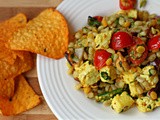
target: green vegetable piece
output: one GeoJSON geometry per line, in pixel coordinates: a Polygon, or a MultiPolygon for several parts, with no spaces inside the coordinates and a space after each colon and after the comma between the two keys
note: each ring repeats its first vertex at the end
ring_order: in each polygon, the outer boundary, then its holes
{"type": "Polygon", "coordinates": [[[79,58],[74,54],[71,54],[71,57],[72,61],[76,63],[79,62],[79,58]]]}
{"type": "Polygon", "coordinates": [[[136,59],[134,54],[136,54],[134,52],[136,51],[132,50],[130,53],[130,57],[135,60],[136,59]]]}
{"type": "Polygon", "coordinates": [[[149,76],[152,76],[152,71],[151,73],[152,69],[149,69],[149,76]]]}
{"type": "Polygon", "coordinates": [[[141,8],[146,6],[147,0],[140,0],[140,8],[141,8]]]}
{"type": "Polygon", "coordinates": [[[151,105],[148,105],[147,108],[151,109],[152,108],[151,105]]]}
{"type": "Polygon", "coordinates": [[[118,32],[120,29],[119,28],[115,28],[114,31],[114,33],[118,32]]]}
{"type": "Polygon", "coordinates": [[[101,21],[100,23],[97,19],[90,16],[88,18],[88,24],[89,26],[98,27],[101,25],[101,21]]]}
{"type": "Polygon", "coordinates": [[[119,18],[118,18],[113,22],[117,25],[115,26],[119,25],[119,18]]]}
{"type": "Polygon", "coordinates": [[[83,27],[82,29],[83,33],[85,33],[89,32],[89,29],[87,27],[83,27]]]}
{"type": "Polygon", "coordinates": [[[101,72],[101,76],[106,80],[111,80],[111,77],[107,75],[109,74],[106,72],[101,72]]]}
{"type": "Polygon", "coordinates": [[[118,88],[109,92],[107,92],[97,95],[97,101],[100,102],[105,102],[103,101],[108,100],[114,97],[115,95],[120,94],[124,91],[123,88],[118,88]]]}

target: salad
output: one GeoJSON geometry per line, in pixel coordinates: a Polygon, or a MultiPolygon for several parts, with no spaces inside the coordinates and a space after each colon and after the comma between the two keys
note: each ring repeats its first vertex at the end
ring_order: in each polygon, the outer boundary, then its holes
{"type": "Polygon", "coordinates": [[[116,13],[110,16],[89,16],[88,18],[87,25],[85,26],[74,34],[73,38],[68,47],[68,51],[66,53],[66,57],[68,61],[68,72],[78,83],[76,86],[77,89],[83,91],[86,96],[87,97],[94,100],[98,102],[102,102],[104,105],[109,106],[118,113],[120,113],[129,109],[135,105],[142,112],[147,112],[151,111],[160,106],[159,90],[160,84],[159,80],[160,46],[160,18],[154,14],[150,14],[146,11],[142,11],[133,9],[133,5],[128,8],[124,8],[121,4],[122,9],[116,13]]]}

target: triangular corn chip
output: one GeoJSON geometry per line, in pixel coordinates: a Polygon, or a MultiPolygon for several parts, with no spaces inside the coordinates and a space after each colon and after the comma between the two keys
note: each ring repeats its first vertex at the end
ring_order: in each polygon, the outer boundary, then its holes
{"type": "Polygon", "coordinates": [[[8,41],[13,35],[16,32],[20,29],[26,26],[27,20],[25,15],[23,14],[17,14],[17,15],[5,21],[0,23],[0,80],[4,80],[12,78],[22,73],[23,72],[27,71],[31,69],[33,65],[33,61],[31,56],[29,52],[15,51],[11,50],[11,49],[6,47],[6,44],[8,41]]]}
{"type": "Polygon", "coordinates": [[[0,60],[3,60],[11,64],[13,64],[16,59],[17,55],[18,54],[22,54],[18,51],[14,51],[10,49],[6,48],[6,44],[11,37],[12,37],[15,32],[16,32],[21,28],[25,27],[27,23],[27,19],[25,15],[23,14],[17,14],[17,15],[5,21],[0,23],[0,60]]]}
{"type": "Polygon", "coordinates": [[[9,39],[11,36],[12,38],[13,33],[19,29],[20,28],[22,28],[26,26],[27,20],[25,15],[20,13],[21,14],[18,14],[15,16],[5,21],[0,23],[0,41],[5,41],[9,39]]]}
{"type": "Polygon", "coordinates": [[[16,115],[28,110],[36,106],[41,102],[40,99],[40,98],[33,90],[29,85],[25,79],[21,74],[20,76],[16,77],[15,80],[16,84],[16,88],[14,96],[10,99],[2,98],[0,96],[0,108],[2,112],[2,114],[7,116],[12,115],[16,115]]]}
{"type": "Polygon", "coordinates": [[[56,59],[62,58],[67,49],[69,36],[68,28],[67,23],[64,17],[61,13],[56,10],[55,11],[51,9],[46,9],[35,18],[28,23],[26,27],[18,31],[11,39],[8,43],[10,48],[14,50],[21,50],[28,51],[39,54],[56,59]]]}
{"type": "Polygon", "coordinates": [[[8,62],[4,61],[0,61],[0,80],[5,80],[9,78],[12,78],[18,75],[31,69],[32,69],[33,65],[33,59],[30,53],[26,52],[23,53],[23,58],[17,57],[14,63],[15,64],[8,64],[8,62]]]}
{"type": "Polygon", "coordinates": [[[15,83],[13,78],[9,78],[11,79],[1,80],[0,81],[0,97],[7,98],[11,98],[14,94],[15,83]]]}

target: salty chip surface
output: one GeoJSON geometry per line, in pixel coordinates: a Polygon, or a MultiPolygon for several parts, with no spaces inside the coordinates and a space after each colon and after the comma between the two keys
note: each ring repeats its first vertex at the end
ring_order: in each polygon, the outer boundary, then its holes
{"type": "Polygon", "coordinates": [[[27,71],[31,69],[33,65],[33,60],[30,53],[29,52],[21,51],[17,51],[11,50],[11,49],[6,47],[6,45],[8,41],[13,35],[16,32],[20,29],[26,26],[27,22],[27,19],[25,15],[20,13],[13,17],[5,21],[0,23],[0,81],[2,82],[0,83],[4,83],[4,81],[1,81],[2,80],[7,80],[16,76],[22,73],[23,72],[27,71]]]}
{"type": "Polygon", "coordinates": [[[28,51],[46,56],[51,58],[58,59],[63,57],[65,52],[66,52],[68,44],[69,34],[67,23],[64,17],[61,13],[56,10],[51,9],[47,9],[42,12],[35,18],[28,23],[26,27],[20,30],[12,37],[8,43],[11,49],[16,50],[21,50],[28,51]]]}
{"type": "Polygon", "coordinates": [[[17,57],[14,63],[13,64],[9,64],[8,62],[1,60],[0,63],[0,80],[4,80],[10,78],[16,77],[16,76],[29,70],[33,68],[33,59],[30,53],[26,52],[24,52],[23,54],[23,58],[21,55],[21,57],[17,57]]]}
{"type": "Polygon", "coordinates": [[[0,41],[5,41],[9,39],[11,36],[12,38],[13,33],[19,29],[25,27],[27,22],[27,19],[25,15],[21,13],[20,13],[15,16],[5,21],[0,23],[0,41]]]}
{"type": "Polygon", "coordinates": [[[15,83],[13,78],[9,78],[11,79],[1,80],[0,81],[0,97],[7,98],[11,98],[14,94],[15,83]]]}
{"type": "Polygon", "coordinates": [[[25,79],[21,74],[20,76],[19,76],[15,78],[16,84],[15,92],[14,96],[10,99],[2,98],[0,96],[0,107],[2,114],[7,116],[12,115],[16,115],[28,110],[36,106],[41,102],[40,99],[40,98],[33,90],[29,85],[25,79]]]}
{"type": "Polygon", "coordinates": [[[11,64],[13,64],[16,58],[18,52],[19,55],[21,53],[18,51],[14,51],[10,49],[9,50],[6,46],[6,44],[11,37],[12,37],[14,33],[18,31],[20,29],[26,26],[27,22],[27,19],[25,15],[20,13],[21,14],[18,14],[15,16],[7,20],[0,23],[0,60],[2,60],[6,61],[11,64]]]}

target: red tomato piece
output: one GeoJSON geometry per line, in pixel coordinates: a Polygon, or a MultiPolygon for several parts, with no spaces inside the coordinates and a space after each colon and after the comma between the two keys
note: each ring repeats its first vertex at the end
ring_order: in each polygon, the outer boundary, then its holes
{"type": "Polygon", "coordinates": [[[94,66],[97,67],[95,68],[99,70],[106,65],[106,61],[111,55],[112,54],[106,51],[107,50],[100,49],[98,50],[96,50],[94,56],[94,66]]]}
{"type": "Polygon", "coordinates": [[[113,34],[111,41],[111,47],[115,50],[120,50],[120,49],[128,47],[134,44],[134,40],[132,38],[128,33],[124,32],[120,32],[122,31],[118,32],[117,32],[113,34]]]}
{"type": "Polygon", "coordinates": [[[101,22],[103,18],[102,16],[94,16],[93,18],[97,19],[98,22],[101,22]]]}
{"type": "Polygon", "coordinates": [[[149,50],[156,50],[160,48],[160,35],[158,35],[156,36],[151,38],[148,42],[148,46],[149,50]]]}
{"type": "Polygon", "coordinates": [[[134,5],[133,6],[137,3],[137,0],[129,0],[130,3],[134,5]]]}
{"type": "Polygon", "coordinates": [[[146,58],[148,54],[148,48],[143,41],[139,38],[135,38],[136,43],[134,44],[136,45],[131,46],[129,50],[129,54],[128,52],[129,56],[129,58],[132,63],[136,65],[140,65],[146,58]],[[142,56],[139,56],[137,50],[135,49],[139,46],[141,46],[145,47],[145,51],[140,55],[142,56]]]}
{"type": "Polygon", "coordinates": [[[124,10],[126,10],[133,9],[136,3],[136,0],[119,0],[119,4],[121,9],[124,10]]]}

